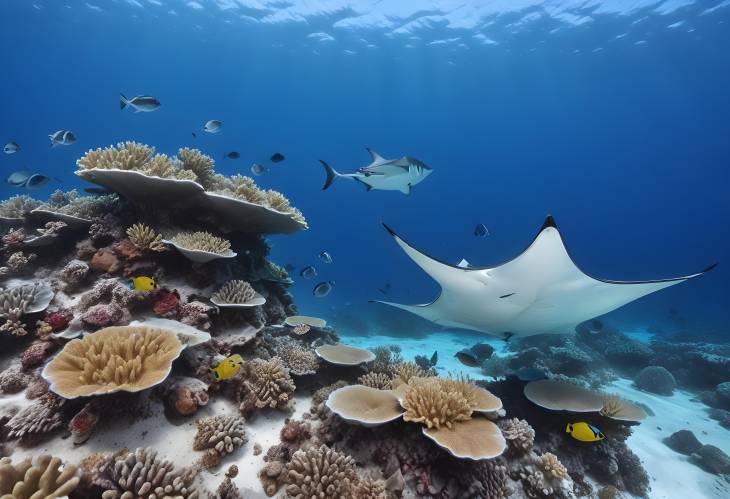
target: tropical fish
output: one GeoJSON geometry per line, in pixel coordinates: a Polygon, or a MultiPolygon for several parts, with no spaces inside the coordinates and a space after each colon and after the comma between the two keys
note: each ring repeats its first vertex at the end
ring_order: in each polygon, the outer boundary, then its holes
{"type": "Polygon", "coordinates": [[[469,367],[479,367],[481,364],[478,359],[474,352],[467,348],[468,349],[463,349],[456,353],[455,356],[461,363],[469,367]]]}
{"type": "Polygon", "coordinates": [[[58,145],[70,145],[76,142],[77,138],[73,132],[66,130],[60,130],[48,135],[51,142],[51,146],[54,147],[58,145]]]}
{"type": "Polygon", "coordinates": [[[358,169],[354,173],[340,174],[324,161],[320,160],[325,169],[326,179],[323,190],[328,188],[338,177],[353,179],[363,184],[368,192],[372,189],[381,190],[397,190],[409,195],[412,187],[425,179],[433,171],[430,167],[416,158],[405,156],[398,159],[385,159],[372,149],[366,148],[371,157],[371,163],[358,169]]]}
{"type": "Polygon", "coordinates": [[[12,186],[17,187],[23,187],[32,174],[30,171],[24,170],[14,172],[10,173],[6,178],[6,183],[12,186]]]}
{"type": "Polygon", "coordinates": [[[253,163],[250,170],[253,174],[257,175],[261,175],[267,171],[267,168],[262,165],[258,163],[253,163]]]}
{"type": "Polygon", "coordinates": [[[270,158],[270,159],[272,162],[277,163],[282,161],[286,158],[281,153],[275,152],[270,158]]]}
{"type": "Polygon", "coordinates": [[[219,132],[221,128],[223,123],[221,121],[217,120],[210,120],[205,123],[203,130],[204,131],[208,133],[217,133],[219,132]]]}
{"type": "Polygon", "coordinates": [[[142,292],[151,291],[156,289],[156,283],[154,278],[146,276],[137,276],[129,279],[130,289],[131,289],[137,292],[142,292]]]}
{"type": "Polygon", "coordinates": [[[331,264],[333,261],[331,254],[327,251],[322,251],[318,256],[320,260],[324,262],[324,263],[331,264]]]}
{"type": "Polygon", "coordinates": [[[46,185],[50,181],[50,177],[45,175],[36,173],[30,176],[25,183],[23,187],[30,189],[35,189],[40,188],[46,185]]]}
{"type": "Polygon", "coordinates": [[[300,275],[302,277],[306,279],[311,279],[317,276],[317,272],[314,266],[308,266],[301,270],[300,275]]]}
{"type": "Polygon", "coordinates": [[[225,157],[229,159],[239,159],[240,157],[240,153],[236,151],[231,151],[226,154],[225,157]]]}
{"type": "Polygon", "coordinates": [[[316,297],[321,298],[325,297],[329,294],[333,287],[336,281],[326,281],[318,284],[314,287],[313,291],[313,295],[316,297]]]}
{"type": "Polygon", "coordinates": [[[596,442],[605,439],[605,435],[596,427],[585,422],[577,422],[573,423],[568,423],[566,427],[566,433],[570,434],[575,439],[582,442],[596,442]]]}
{"type": "Polygon", "coordinates": [[[485,237],[489,235],[489,231],[485,225],[480,223],[475,227],[474,231],[474,235],[478,237],[485,237]]]}
{"type": "Polygon", "coordinates": [[[215,367],[211,369],[214,376],[218,381],[227,380],[236,376],[240,371],[243,364],[243,358],[238,354],[234,354],[224,359],[215,367]]]}
{"type": "Polygon", "coordinates": [[[546,373],[542,370],[537,368],[527,367],[523,367],[508,373],[515,376],[520,380],[528,382],[540,380],[548,378],[546,373]]]}
{"type": "Polygon", "coordinates": [[[123,94],[120,93],[120,109],[123,110],[127,107],[131,107],[135,109],[135,113],[144,112],[149,112],[157,110],[161,104],[159,100],[151,96],[139,95],[129,99],[123,94]]]}
{"type": "Polygon", "coordinates": [[[3,151],[6,154],[13,154],[19,151],[20,151],[20,145],[15,142],[11,141],[4,146],[3,151]]]}

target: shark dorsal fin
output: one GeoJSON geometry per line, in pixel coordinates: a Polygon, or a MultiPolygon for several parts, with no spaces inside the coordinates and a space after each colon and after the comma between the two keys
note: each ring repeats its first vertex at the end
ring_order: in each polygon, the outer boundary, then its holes
{"type": "Polygon", "coordinates": [[[370,155],[373,163],[378,163],[387,161],[386,159],[381,156],[375,151],[367,146],[366,150],[370,155]]]}

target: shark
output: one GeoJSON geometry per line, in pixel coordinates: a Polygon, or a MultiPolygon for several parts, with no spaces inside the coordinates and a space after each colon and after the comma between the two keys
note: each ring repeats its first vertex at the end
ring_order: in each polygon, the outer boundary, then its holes
{"type": "Polygon", "coordinates": [[[367,191],[374,190],[396,190],[409,195],[412,187],[421,182],[432,173],[432,169],[420,160],[409,156],[404,156],[398,159],[386,159],[370,148],[366,148],[371,158],[371,163],[358,169],[353,173],[341,174],[324,161],[320,160],[326,172],[326,178],[323,190],[328,189],[337,178],[346,178],[354,180],[364,185],[367,191]]]}
{"type": "Polygon", "coordinates": [[[507,340],[511,337],[571,333],[581,323],[612,311],[644,296],[703,275],[716,267],[716,263],[697,273],[674,278],[639,281],[619,281],[595,278],[586,274],[573,261],[553,217],[549,215],[527,249],[517,256],[503,264],[491,267],[471,266],[464,260],[455,265],[438,260],[417,249],[402,238],[391,228],[383,224],[399,246],[417,265],[440,285],[441,291],[436,299],[427,304],[409,305],[377,300],[372,301],[407,311],[442,326],[473,330],[507,340]]]}

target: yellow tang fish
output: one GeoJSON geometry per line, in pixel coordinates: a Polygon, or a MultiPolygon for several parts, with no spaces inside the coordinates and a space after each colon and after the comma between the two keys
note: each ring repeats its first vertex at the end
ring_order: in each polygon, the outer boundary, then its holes
{"type": "Polygon", "coordinates": [[[146,276],[138,276],[130,278],[130,288],[135,291],[140,292],[151,291],[156,289],[156,283],[154,278],[146,276]]]}
{"type": "Polygon", "coordinates": [[[597,428],[585,422],[578,422],[574,423],[568,423],[566,429],[566,433],[568,433],[576,440],[584,442],[596,442],[604,439],[605,435],[597,428]]]}
{"type": "Polygon", "coordinates": [[[243,358],[238,354],[234,354],[224,359],[215,367],[211,369],[215,378],[220,381],[229,379],[235,377],[240,371],[243,364],[243,358]]]}

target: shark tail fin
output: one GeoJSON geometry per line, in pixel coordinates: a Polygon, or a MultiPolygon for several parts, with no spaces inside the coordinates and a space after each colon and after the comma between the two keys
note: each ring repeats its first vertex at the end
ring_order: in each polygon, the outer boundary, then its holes
{"type": "Polygon", "coordinates": [[[325,190],[330,187],[334,181],[340,174],[334,170],[329,164],[322,160],[320,161],[325,169],[326,175],[326,179],[324,185],[322,189],[325,190]]]}

